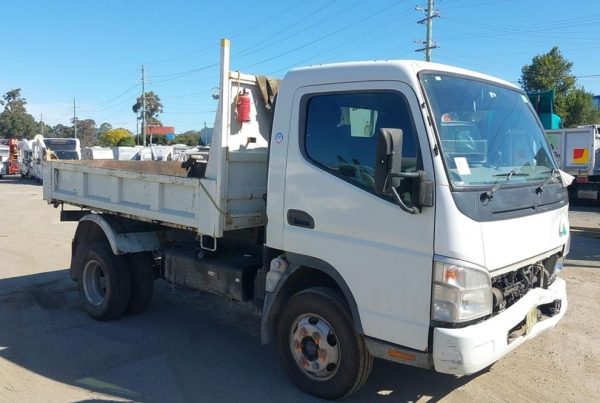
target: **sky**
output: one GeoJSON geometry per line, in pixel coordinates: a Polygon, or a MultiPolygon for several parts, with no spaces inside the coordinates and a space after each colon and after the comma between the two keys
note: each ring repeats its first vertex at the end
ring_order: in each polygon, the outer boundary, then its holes
{"type": "MultiPolygon", "coordinates": [[[[94,119],[98,126],[104,122],[136,132],[136,117],[131,108],[141,91],[141,66],[145,69],[146,90],[158,93],[165,110],[159,117],[165,126],[174,126],[177,133],[213,126],[216,103],[211,96],[218,84],[219,39],[231,39],[231,70],[282,77],[291,68],[306,65],[360,60],[403,59],[423,60],[424,53],[414,51],[423,45],[415,42],[425,39],[425,25],[416,23],[425,16],[416,6],[426,8],[428,0],[329,0],[193,1],[171,0],[33,1],[2,1],[2,29],[0,33],[0,94],[20,87],[29,113],[53,126],[59,123],[70,125],[75,101],[78,119],[94,119]]],[[[565,58],[574,63],[572,72],[587,91],[600,95],[600,0],[436,0],[434,7],[441,15],[433,20],[433,40],[439,46],[432,51],[432,61],[461,67],[492,75],[517,84],[523,67],[536,55],[547,53],[554,46],[558,46],[565,58]]]]}

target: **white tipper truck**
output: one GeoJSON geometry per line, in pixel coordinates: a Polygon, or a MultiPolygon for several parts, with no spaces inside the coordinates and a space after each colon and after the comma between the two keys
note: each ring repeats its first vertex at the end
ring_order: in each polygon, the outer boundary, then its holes
{"type": "Polygon", "coordinates": [[[567,309],[565,281],[557,277],[569,248],[568,197],[538,119],[524,92],[510,83],[459,68],[419,61],[382,61],[333,64],[294,69],[279,81],[229,70],[229,40],[222,40],[219,104],[208,160],[168,161],[49,161],[44,167],[44,199],[56,206],[72,205],[81,209],[61,210],[61,220],[79,220],[72,245],[71,278],[77,282],[83,306],[91,316],[102,321],[141,311],[148,305],[156,278],[219,294],[234,300],[253,301],[261,313],[262,343],[275,341],[285,370],[300,389],[330,400],[355,392],[369,377],[374,357],[455,375],[472,374],[489,366],[510,351],[556,325],[567,309]]]}

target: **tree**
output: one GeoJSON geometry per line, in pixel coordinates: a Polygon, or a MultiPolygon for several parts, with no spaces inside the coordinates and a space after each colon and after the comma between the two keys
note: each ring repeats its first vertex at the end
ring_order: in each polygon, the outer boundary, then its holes
{"type": "MultiPolygon", "coordinates": [[[[158,118],[158,114],[163,112],[163,106],[160,100],[159,96],[152,91],[144,93],[145,103],[145,111],[146,125],[157,125],[162,126],[162,122],[158,118]]],[[[136,101],[136,102],[132,107],[133,112],[137,114],[140,121],[142,120],[142,108],[143,104],[142,100],[142,96],[139,96],[136,101]]]]}
{"type": "Polygon", "coordinates": [[[561,115],[564,127],[575,127],[578,125],[588,123],[600,123],[600,111],[593,107],[593,94],[582,88],[578,88],[572,91],[562,100],[563,104],[559,107],[563,111],[561,115]]]}
{"type": "Polygon", "coordinates": [[[75,122],[75,119],[71,119],[73,124],[77,123],[77,138],[80,138],[81,146],[84,147],[93,146],[98,144],[97,135],[97,129],[95,121],[92,119],[82,119],[84,120],[77,119],[75,122]]]}
{"type": "Polygon", "coordinates": [[[74,137],[74,131],[73,127],[69,126],[66,126],[62,124],[58,124],[53,127],[52,132],[55,137],[70,138],[74,137]]]}
{"type": "Polygon", "coordinates": [[[522,71],[522,76],[519,82],[525,91],[530,92],[541,92],[550,90],[554,90],[557,97],[564,96],[575,87],[576,79],[571,73],[573,63],[564,58],[558,47],[553,47],[547,54],[541,55],[536,55],[532,60],[532,64],[523,66],[522,71]]]}
{"type": "Polygon", "coordinates": [[[131,146],[135,145],[135,141],[133,135],[129,130],[122,128],[118,128],[110,130],[103,134],[99,138],[100,144],[103,146],[131,146]]]}
{"type": "Polygon", "coordinates": [[[40,121],[41,122],[37,122],[37,126],[36,133],[42,134],[46,137],[54,136],[52,127],[40,121]]]}
{"type": "Polygon", "coordinates": [[[172,142],[176,144],[185,144],[189,146],[195,146],[200,144],[200,131],[190,130],[180,134],[179,134],[174,138],[172,142]]]}
{"type": "Polygon", "coordinates": [[[0,104],[4,106],[4,110],[0,115],[0,138],[33,138],[39,127],[33,116],[26,112],[26,101],[21,95],[21,89],[17,88],[9,91],[0,99],[0,104]]]}
{"type": "Polygon", "coordinates": [[[570,74],[574,63],[564,58],[558,47],[553,47],[547,54],[534,56],[531,64],[523,66],[521,79],[518,81],[526,92],[545,92],[553,89],[555,95],[553,108],[555,114],[560,116],[565,127],[571,127],[586,123],[595,123],[600,122],[600,114],[593,109],[592,100],[593,94],[586,92],[583,87],[579,88],[576,85],[576,77],[570,74]]]}
{"type": "Polygon", "coordinates": [[[101,124],[98,131],[98,135],[100,136],[104,134],[113,129],[112,125],[109,123],[105,122],[101,124]]]}

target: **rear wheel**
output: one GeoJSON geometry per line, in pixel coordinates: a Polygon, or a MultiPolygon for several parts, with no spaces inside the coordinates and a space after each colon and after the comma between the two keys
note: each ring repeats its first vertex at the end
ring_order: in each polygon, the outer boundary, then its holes
{"type": "Polygon", "coordinates": [[[373,358],[368,351],[361,336],[353,328],[350,312],[341,298],[330,289],[322,288],[312,288],[300,292],[291,297],[285,305],[279,318],[277,332],[278,350],[284,366],[289,375],[299,388],[306,392],[321,398],[330,399],[338,399],[353,393],[361,387],[369,376],[372,366],[373,358]]]}
{"type": "Polygon", "coordinates": [[[98,320],[106,320],[113,319],[123,314],[128,305],[131,289],[130,274],[125,257],[114,255],[109,246],[103,243],[81,244],[77,249],[74,261],[75,268],[78,274],[77,280],[79,292],[85,310],[94,318],[98,320]]]}
{"type": "Polygon", "coordinates": [[[131,280],[131,290],[128,304],[126,312],[130,314],[140,313],[146,309],[150,302],[152,297],[154,286],[153,256],[149,253],[135,253],[127,256],[127,260],[129,265],[131,280]]]}

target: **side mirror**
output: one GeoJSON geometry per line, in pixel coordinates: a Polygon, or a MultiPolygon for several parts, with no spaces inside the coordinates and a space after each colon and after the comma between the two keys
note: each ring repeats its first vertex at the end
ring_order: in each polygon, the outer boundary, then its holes
{"type": "Polygon", "coordinates": [[[401,129],[389,128],[381,128],[378,134],[376,147],[374,189],[377,194],[390,194],[393,187],[398,186],[399,182],[399,178],[395,178],[392,174],[401,172],[403,131],[401,129]]]}
{"type": "Polygon", "coordinates": [[[426,180],[425,172],[421,170],[414,172],[402,172],[402,147],[403,133],[401,129],[389,128],[381,128],[378,134],[376,149],[376,157],[374,185],[374,189],[377,194],[385,194],[392,195],[398,205],[402,210],[411,214],[417,214],[421,212],[420,207],[426,206],[430,207],[433,206],[433,183],[426,180]],[[407,206],[398,193],[396,188],[400,186],[401,179],[409,179],[413,181],[412,199],[414,206],[411,207],[407,206]]]}

